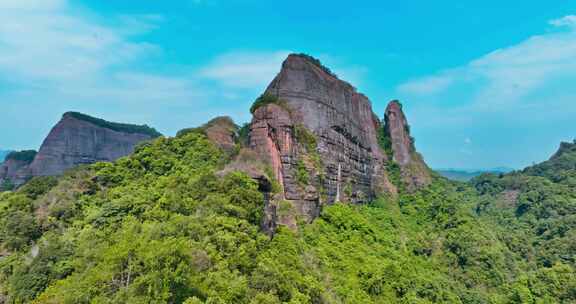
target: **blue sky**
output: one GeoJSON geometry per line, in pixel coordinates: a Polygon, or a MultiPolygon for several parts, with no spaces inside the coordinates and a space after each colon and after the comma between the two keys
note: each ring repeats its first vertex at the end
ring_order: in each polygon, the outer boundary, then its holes
{"type": "Polygon", "coordinates": [[[318,57],[341,77],[355,85],[372,100],[375,112],[381,117],[388,100],[400,99],[404,104],[418,147],[431,167],[483,168],[506,166],[518,168],[546,159],[557,147],[561,140],[572,140],[576,135],[576,2],[563,0],[537,1],[429,1],[327,1],[185,0],[175,1],[137,0],[98,1],[94,0],[0,0],[0,149],[37,149],[45,136],[64,111],[74,110],[115,121],[150,124],[169,136],[182,128],[198,125],[217,115],[229,115],[240,123],[251,119],[247,109],[278,71],[285,56],[291,52],[304,52],[318,57]]]}

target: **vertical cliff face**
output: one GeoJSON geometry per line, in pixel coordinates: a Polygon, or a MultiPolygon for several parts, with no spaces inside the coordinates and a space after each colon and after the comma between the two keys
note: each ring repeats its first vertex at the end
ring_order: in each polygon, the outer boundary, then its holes
{"type": "Polygon", "coordinates": [[[135,146],[139,143],[153,138],[157,136],[155,131],[144,126],[135,126],[108,122],[78,113],[69,112],[63,115],[62,119],[53,128],[44,141],[38,153],[29,167],[30,176],[47,176],[60,175],[66,170],[81,164],[89,164],[100,161],[112,161],[132,153],[135,146]]]}
{"type": "Polygon", "coordinates": [[[357,203],[367,202],[382,192],[395,193],[395,187],[388,180],[384,167],[387,158],[378,145],[377,132],[380,122],[373,112],[368,98],[358,92],[349,84],[340,80],[317,62],[307,56],[297,55],[290,55],[285,61],[280,72],[266,90],[265,95],[274,97],[277,101],[262,105],[255,109],[250,131],[250,146],[267,160],[283,190],[281,194],[285,209],[292,209],[295,214],[302,215],[310,220],[318,215],[320,206],[338,201],[357,203]]]}
{"type": "Polygon", "coordinates": [[[389,138],[393,161],[399,165],[401,172],[402,181],[407,186],[408,190],[413,191],[427,185],[431,182],[430,170],[415,149],[413,139],[410,134],[409,126],[402,109],[402,105],[397,101],[391,101],[388,106],[385,113],[385,124],[386,134],[389,138]]]}
{"type": "Polygon", "coordinates": [[[33,160],[36,154],[36,151],[30,150],[28,151],[12,152],[8,154],[4,162],[0,166],[0,190],[4,189],[8,189],[12,187],[21,184],[26,181],[28,174],[28,166],[33,160]]]}

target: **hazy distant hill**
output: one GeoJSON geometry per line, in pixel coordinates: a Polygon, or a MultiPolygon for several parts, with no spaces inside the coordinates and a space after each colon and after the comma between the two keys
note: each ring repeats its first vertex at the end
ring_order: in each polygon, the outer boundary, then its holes
{"type": "Polygon", "coordinates": [[[484,173],[508,173],[514,171],[514,169],[505,167],[496,167],[498,168],[486,169],[477,169],[473,170],[459,169],[437,169],[436,172],[443,176],[452,180],[459,181],[468,181],[475,177],[476,177],[484,173]]]}

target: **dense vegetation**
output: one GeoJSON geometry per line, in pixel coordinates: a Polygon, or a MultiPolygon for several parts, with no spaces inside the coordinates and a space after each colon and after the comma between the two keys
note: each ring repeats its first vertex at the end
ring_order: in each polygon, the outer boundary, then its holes
{"type": "Polygon", "coordinates": [[[26,150],[22,151],[14,151],[9,153],[5,158],[7,160],[11,160],[20,161],[24,162],[29,163],[33,161],[37,153],[35,150],[26,150]]]}
{"type": "Polygon", "coordinates": [[[64,115],[68,115],[71,117],[91,123],[98,126],[120,132],[128,133],[143,134],[148,135],[154,138],[162,136],[157,130],[147,125],[139,125],[120,123],[111,122],[101,119],[90,116],[82,113],[76,112],[68,112],[64,115]]]}
{"type": "Polygon", "coordinates": [[[571,143],[563,142],[555,155],[553,155],[551,159],[540,164],[529,167],[522,172],[527,175],[538,176],[544,177],[555,183],[562,184],[573,188],[576,187],[576,139],[571,143]]]}
{"type": "Polygon", "coordinates": [[[482,176],[471,184],[453,183],[437,176],[431,186],[416,193],[401,193],[397,199],[380,199],[369,205],[358,206],[338,204],[325,208],[319,218],[311,224],[301,224],[297,232],[282,227],[272,239],[259,231],[263,210],[263,197],[254,181],[241,172],[220,173],[225,157],[201,132],[188,132],[176,138],[162,138],[139,146],[133,155],[112,163],[101,163],[72,170],[58,180],[47,178],[36,179],[17,191],[0,193],[0,236],[3,257],[0,261],[0,286],[6,303],[403,303],[576,303],[575,238],[575,188],[546,177],[520,173],[482,176]]]}
{"type": "Polygon", "coordinates": [[[264,93],[256,99],[250,108],[250,113],[254,113],[257,109],[265,105],[270,104],[276,104],[289,111],[290,111],[287,105],[286,106],[286,102],[274,95],[268,93],[264,93]]]}

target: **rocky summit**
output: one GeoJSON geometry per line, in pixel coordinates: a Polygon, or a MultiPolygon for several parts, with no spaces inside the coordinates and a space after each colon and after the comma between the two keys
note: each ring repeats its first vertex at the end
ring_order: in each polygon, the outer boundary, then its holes
{"type": "Polygon", "coordinates": [[[69,112],[64,114],[62,118],[52,129],[44,141],[39,151],[33,158],[22,161],[12,160],[8,158],[2,167],[5,173],[3,179],[8,180],[15,186],[19,186],[29,179],[36,176],[56,176],[71,168],[83,164],[89,164],[101,161],[113,161],[121,157],[131,154],[138,143],[158,137],[159,133],[153,129],[146,126],[140,126],[110,122],[83,114],[75,112],[69,112]]]}
{"type": "MultiPolygon", "coordinates": [[[[417,154],[406,130],[407,124],[398,102],[391,102],[386,115],[390,127],[384,127],[373,111],[370,100],[345,81],[341,80],[311,56],[292,54],[284,62],[281,70],[252,108],[253,118],[250,127],[250,149],[254,151],[268,164],[274,178],[282,189],[275,197],[268,212],[276,212],[280,209],[304,218],[309,221],[318,216],[322,205],[338,202],[361,203],[371,201],[379,194],[396,195],[398,185],[392,183],[388,169],[395,162],[402,170],[403,181],[410,188],[422,187],[430,181],[428,168],[417,154]],[[378,139],[381,132],[392,144],[391,155],[387,154],[378,139]]],[[[278,218],[282,224],[295,225],[293,217],[276,214],[267,218],[278,218]]]]}
{"type": "Polygon", "coordinates": [[[29,150],[30,151],[11,152],[7,155],[4,161],[0,166],[0,191],[3,189],[9,189],[16,185],[24,183],[28,177],[28,173],[27,169],[29,165],[33,160],[37,153],[33,150],[29,150]]]}
{"type": "Polygon", "coordinates": [[[385,113],[385,133],[390,142],[390,154],[396,164],[400,167],[402,182],[409,190],[413,191],[427,185],[431,182],[430,170],[425,163],[419,153],[417,153],[414,144],[414,140],[411,136],[408,122],[403,112],[401,103],[395,100],[389,103],[385,113]]]}

